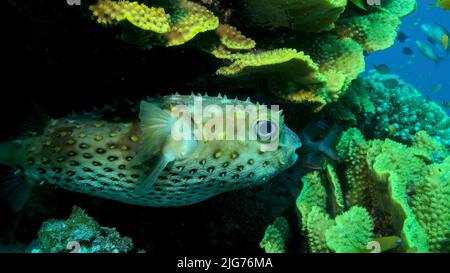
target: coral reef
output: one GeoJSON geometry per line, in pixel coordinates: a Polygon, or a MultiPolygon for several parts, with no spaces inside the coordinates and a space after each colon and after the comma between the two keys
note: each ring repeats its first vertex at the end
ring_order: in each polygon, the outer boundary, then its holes
{"type": "MultiPolygon", "coordinates": [[[[358,129],[352,128],[344,132],[337,146],[340,161],[335,167],[328,163],[322,171],[314,171],[303,176],[302,181],[303,187],[296,201],[296,206],[300,221],[300,232],[307,238],[307,251],[312,252],[362,253],[371,251],[372,244],[379,245],[378,251],[405,252],[449,252],[450,243],[450,157],[447,150],[424,131],[417,133],[410,147],[388,139],[384,140],[376,139],[367,141],[358,129]]],[[[265,241],[270,240],[266,245],[283,246],[279,230],[270,225],[265,241]]]]}
{"type": "Polygon", "coordinates": [[[286,247],[291,237],[291,233],[288,221],[283,217],[279,217],[275,219],[274,223],[267,228],[264,237],[260,243],[260,247],[264,249],[266,253],[286,253],[286,247]]]}
{"type": "Polygon", "coordinates": [[[450,148],[450,119],[444,110],[438,105],[432,101],[428,101],[412,86],[404,82],[397,75],[381,74],[371,70],[371,74],[368,77],[359,79],[353,82],[346,96],[341,101],[336,104],[331,106],[329,110],[330,115],[338,116],[340,121],[349,126],[358,126],[362,131],[367,132],[369,137],[382,139],[389,138],[405,144],[411,144],[414,140],[417,132],[424,131],[435,140],[446,148],[450,148]]]}
{"type": "Polygon", "coordinates": [[[58,220],[50,220],[43,223],[38,233],[38,240],[32,244],[33,248],[30,252],[37,253],[65,253],[73,251],[80,253],[123,253],[130,252],[133,248],[133,244],[130,238],[126,237],[121,237],[119,233],[113,228],[101,227],[94,219],[89,216],[80,208],[74,207],[71,215],[66,221],[58,220]]]}
{"type": "Polygon", "coordinates": [[[373,236],[373,226],[372,221],[368,213],[364,208],[356,206],[345,212],[341,211],[343,196],[339,185],[336,180],[335,174],[331,167],[327,167],[326,174],[322,174],[317,171],[310,173],[303,177],[303,189],[296,202],[301,219],[302,232],[307,235],[309,251],[314,252],[362,252],[365,248],[368,242],[372,240],[373,236]],[[338,185],[339,190],[336,190],[336,185],[338,185]],[[337,209],[335,204],[340,204],[337,209]]]}
{"type": "Polygon", "coordinates": [[[282,27],[286,27],[294,30],[306,32],[318,32],[332,29],[334,23],[344,11],[347,4],[347,0],[315,0],[311,1],[291,0],[282,2],[274,0],[247,0],[242,2],[242,6],[246,15],[250,18],[254,25],[261,27],[273,28],[282,27]]]}
{"type": "Polygon", "coordinates": [[[271,32],[270,41],[264,41],[259,45],[253,40],[245,36],[234,27],[228,24],[229,19],[214,11],[221,3],[210,3],[211,10],[204,6],[187,0],[159,3],[154,3],[155,7],[126,1],[101,0],[90,8],[99,23],[106,24],[127,20],[140,29],[154,34],[158,38],[148,43],[166,46],[178,46],[192,40],[194,46],[222,60],[225,65],[217,70],[216,74],[228,77],[243,76],[254,76],[268,82],[268,90],[282,100],[311,105],[314,111],[319,111],[328,103],[336,101],[345,94],[351,83],[365,69],[364,53],[385,49],[393,44],[400,19],[413,11],[416,4],[414,0],[396,1],[387,1],[383,7],[367,9],[361,14],[353,10],[354,6],[347,7],[347,1],[316,0],[307,3],[299,0],[291,0],[282,3],[273,0],[257,1],[238,1],[243,10],[233,18],[237,23],[244,18],[250,18],[254,26],[271,32]],[[205,33],[209,40],[205,43],[204,39],[193,39],[201,33],[205,33]],[[290,32],[273,30],[286,27],[290,32]],[[285,39],[287,33],[291,38],[285,39]]]}
{"type": "MultiPolygon", "coordinates": [[[[448,242],[450,238],[450,196],[448,192],[450,185],[448,166],[448,159],[435,161],[437,151],[425,150],[423,145],[413,145],[409,147],[388,139],[384,141],[378,140],[366,141],[360,132],[356,129],[349,129],[343,136],[337,148],[346,170],[345,179],[348,185],[346,200],[347,206],[364,206],[370,211],[373,218],[378,232],[391,232],[402,238],[402,250],[407,251],[413,249],[419,252],[448,252],[448,246],[444,242],[448,242]],[[439,232],[435,232],[438,226],[439,232]],[[423,190],[428,187],[428,191],[423,190]]],[[[439,145],[431,139],[422,137],[425,141],[432,141],[425,147],[431,147],[439,145]]]]}

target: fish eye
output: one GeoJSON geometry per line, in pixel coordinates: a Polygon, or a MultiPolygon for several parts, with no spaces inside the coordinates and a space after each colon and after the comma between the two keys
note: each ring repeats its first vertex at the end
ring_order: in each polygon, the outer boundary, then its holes
{"type": "Polygon", "coordinates": [[[265,120],[261,120],[257,122],[256,121],[255,128],[256,134],[258,138],[259,141],[267,141],[277,136],[278,132],[278,125],[274,122],[265,120]]]}

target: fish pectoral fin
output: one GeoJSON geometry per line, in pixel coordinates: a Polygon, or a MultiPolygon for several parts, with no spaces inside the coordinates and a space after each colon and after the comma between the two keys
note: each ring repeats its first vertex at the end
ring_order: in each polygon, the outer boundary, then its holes
{"type": "Polygon", "coordinates": [[[163,171],[168,164],[173,161],[162,155],[156,164],[153,170],[138,186],[135,190],[136,195],[137,194],[145,194],[151,192],[153,186],[157,180],[159,176],[163,171]]]}
{"type": "Polygon", "coordinates": [[[176,120],[168,110],[161,109],[158,105],[143,100],[140,105],[140,112],[139,116],[142,133],[142,137],[141,146],[137,155],[138,158],[148,158],[156,155],[160,153],[165,143],[171,134],[172,127],[176,120]]]}

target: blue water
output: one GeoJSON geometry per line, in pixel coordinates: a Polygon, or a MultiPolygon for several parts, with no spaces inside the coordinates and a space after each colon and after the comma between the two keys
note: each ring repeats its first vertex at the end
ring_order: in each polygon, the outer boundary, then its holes
{"type": "MultiPolygon", "coordinates": [[[[450,101],[450,58],[443,61],[438,65],[421,55],[415,44],[416,40],[421,40],[428,43],[426,36],[420,27],[423,23],[436,23],[444,26],[450,31],[450,12],[437,7],[431,7],[428,5],[437,1],[435,0],[419,0],[416,12],[402,19],[401,31],[408,35],[409,39],[403,43],[396,41],[396,44],[388,49],[371,54],[366,58],[367,66],[367,70],[370,70],[374,64],[385,64],[389,66],[392,73],[399,75],[402,79],[411,84],[424,95],[430,97],[439,104],[450,101]],[[409,47],[414,51],[414,55],[410,56],[402,54],[403,47],[409,47]],[[443,86],[439,92],[433,93],[428,92],[435,84],[442,84],[443,86]]],[[[446,113],[450,113],[449,108],[446,113]]]]}

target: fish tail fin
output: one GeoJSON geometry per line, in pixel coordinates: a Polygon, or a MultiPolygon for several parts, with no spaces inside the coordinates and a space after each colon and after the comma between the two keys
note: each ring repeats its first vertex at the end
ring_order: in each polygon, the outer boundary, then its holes
{"type": "Polygon", "coordinates": [[[0,200],[9,204],[12,210],[16,212],[20,211],[25,205],[31,194],[32,187],[25,179],[19,166],[21,161],[23,163],[23,158],[20,147],[20,142],[8,142],[4,143],[0,143],[0,163],[1,167],[0,178],[0,200]]]}
{"type": "Polygon", "coordinates": [[[20,145],[20,142],[6,142],[4,143],[0,143],[0,164],[2,164],[11,167],[17,167],[20,161],[19,155],[17,152],[20,145]]]}
{"type": "Polygon", "coordinates": [[[337,161],[338,159],[336,152],[334,148],[340,133],[340,129],[338,125],[334,124],[329,130],[327,134],[323,140],[321,142],[318,149],[330,158],[337,161]]]}

